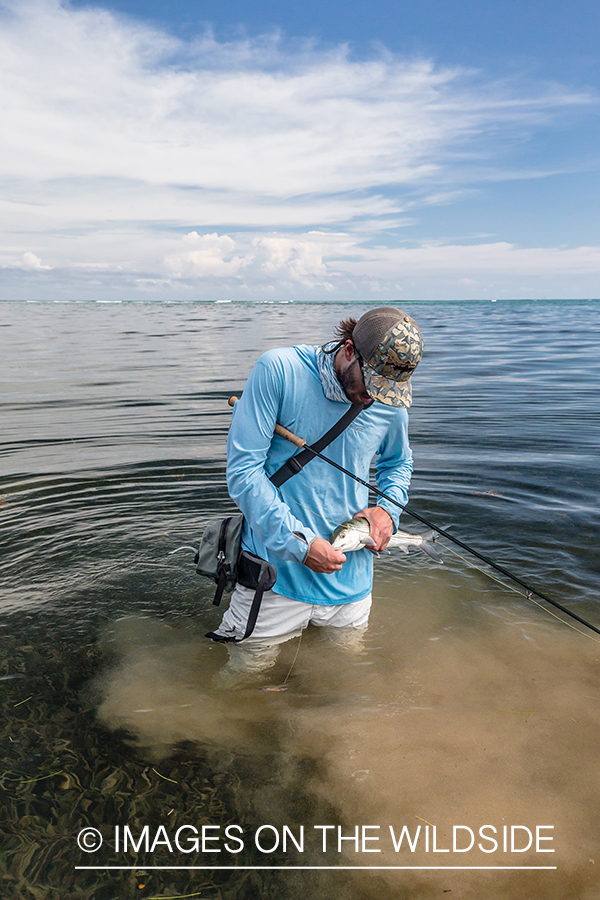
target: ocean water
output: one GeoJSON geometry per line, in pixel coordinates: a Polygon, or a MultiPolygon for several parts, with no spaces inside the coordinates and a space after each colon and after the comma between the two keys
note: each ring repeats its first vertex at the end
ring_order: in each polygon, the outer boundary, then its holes
{"type": "MultiPolygon", "coordinates": [[[[442,567],[418,553],[382,555],[376,562],[373,614],[364,648],[356,653],[332,645],[318,629],[287,645],[275,670],[249,684],[225,688],[217,678],[227,651],[202,636],[219,622],[210,584],[196,577],[190,552],[170,552],[198,540],[207,521],[233,509],[224,480],[229,395],[240,394],[256,356],[270,347],[326,341],[341,317],[363,314],[367,304],[3,302],[0,307],[2,393],[0,606],[6,850],[2,896],[20,898],[200,897],[233,900],[303,898],[430,900],[445,893],[466,900],[537,897],[547,900],[597,900],[600,859],[597,836],[600,636],[534,599],[446,540],[441,541],[442,567]],[[87,827],[99,831],[104,845],[92,853],[93,835],[76,839],[87,827]],[[404,825],[414,845],[393,845],[404,825]],[[205,828],[205,845],[197,851],[191,839],[205,828]],[[138,847],[122,847],[127,826],[138,847]]],[[[415,378],[410,434],[415,460],[410,506],[600,628],[599,580],[600,303],[595,300],[405,304],[424,332],[426,352],[415,378]]],[[[400,527],[420,528],[405,515],[400,527]]]]}

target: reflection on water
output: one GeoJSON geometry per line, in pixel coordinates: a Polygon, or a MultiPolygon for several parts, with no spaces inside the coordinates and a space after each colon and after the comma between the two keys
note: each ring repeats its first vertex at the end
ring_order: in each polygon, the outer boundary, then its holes
{"type": "MultiPolygon", "coordinates": [[[[4,648],[0,681],[4,714],[6,814],[8,824],[7,898],[130,898],[192,894],[225,900],[304,898],[428,900],[445,892],[468,900],[543,897],[552,900],[595,900],[598,722],[600,645],[491,579],[445,547],[443,567],[421,556],[384,554],[377,560],[373,615],[365,646],[358,654],[332,645],[318,628],[287,644],[276,667],[257,680],[227,688],[218,677],[227,651],[202,637],[219,620],[210,585],[199,582],[188,556],[169,552],[198,538],[206,522],[232,507],[223,487],[228,394],[239,393],[256,355],[269,346],[326,339],[347,306],[171,305],[2,304],[4,346],[0,366],[7,382],[0,453],[6,475],[0,490],[4,550],[1,565],[4,648]],[[112,828],[128,823],[132,828],[240,823],[245,827],[340,825],[348,836],[356,825],[380,826],[380,854],[355,853],[350,842],[323,852],[313,839],[302,854],[267,854],[271,864],[340,865],[540,865],[558,865],[557,871],[252,871],[239,868],[266,862],[250,845],[234,861],[237,872],[75,872],[74,866],[89,863],[74,841],[81,827],[112,828]],[[424,851],[425,829],[436,827],[437,848],[449,847],[453,827],[553,825],[555,854],[424,851]],[[423,830],[414,853],[383,840],[390,827],[423,830]]],[[[415,467],[411,506],[598,624],[598,324],[600,304],[497,304],[411,306],[425,333],[426,347],[410,421],[415,467]]],[[[203,863],[196,857],[170,856],[131,855],[130,865],[203,863]]]]}

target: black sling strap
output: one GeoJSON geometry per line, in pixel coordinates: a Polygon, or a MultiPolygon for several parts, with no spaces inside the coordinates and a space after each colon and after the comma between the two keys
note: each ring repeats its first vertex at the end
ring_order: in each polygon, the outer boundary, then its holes
{"type": "Polygon", "coordinates": [[[270,590],[275,583],[277,574],[273,565],[247,551],[242,551],[239,558],[238,569],[238,583],[255,591],[250,610],[244,636],[240,638],[220,635],[216,632],[211,632],[205,635],[213,641],[227,643],[231,642],[238,643],[249,637],[253,632],[258,616],[264,592],[270,590]]]}
{"type": "MultiPolygon", "coordinates": [[[[249,637],[253,632],[258,616],[264,592],[271,589],[276,580],[276,571],[272,565],[244,551],[240,557],[240,570],[244,566],[259,566],[259,570],[245,586],[252,586],[255,591],[244,636],[240,639],[222,636],[215,632],[211,632],[205,635],[215,641],[226,643],[231,642],[239,643],[249,637]]],[[[320,452],[345,430],[363,409],[371,404],[353,404],[344,414],[313,446],[315,451],[320,452]]],[[[299,453],[291,458],[278,470],[269,479],[277,488],[297,473],[315,456],[310,447],[306,447],[299,453]]],[[[218,587],[214,602],[218,606],[224,589],[218,587]]],[[[238,582],[244,584],[245,579],[238,575],[238,582]]]]}
{"type": "MultiPolygon", "coordinates": [[[[301,452],[287,460],[285,464],[268,479],[278,488],[290,478],[297,473],[311,460],[316,456],[307,445],[301,452]]],[[[344,414],[313,446],[315,451],[320,452],[345,430],[357,416],[368,404],[353,404],[344,414]]]]}
{"type": "Polygon", "coordinates": [[[276,575],[276,571],[273,566],[261,560],[262,564],[260,571],[256,591],[253,599],[245,632],[242,641],[249,637],[253,632],[258,616],[264,592],[271,589],[275,583],[276,575]]]}

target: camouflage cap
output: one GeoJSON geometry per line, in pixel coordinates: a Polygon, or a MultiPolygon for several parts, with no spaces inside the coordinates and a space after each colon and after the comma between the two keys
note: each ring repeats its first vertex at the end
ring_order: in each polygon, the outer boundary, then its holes
{"type": "Polygon", "coordinates": [[[390,406],[401,407],[410,407],[412,400],[411,375],[421,358],[423,351],[423,338],[415,321],[401,310],[390,307],[383,307],[370,310],[361,317],[354,328],[352,338],[355,347],[362,360],[362,371],[366,390],[373,399],[390,406]]]}

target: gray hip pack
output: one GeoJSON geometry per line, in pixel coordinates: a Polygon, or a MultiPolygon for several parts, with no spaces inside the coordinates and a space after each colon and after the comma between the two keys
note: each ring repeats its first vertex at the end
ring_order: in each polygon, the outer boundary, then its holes
{"type": "MultiPolygon", "coordinates": [[[[213,602],[217,607],[220,603],[224,592],[232,592],[237,583],[255,591],[244,636],[240,639],[222,636],[215,632],[206,633],[206,637],[218,642],[241,642],[252,634],[257,620],[264,592],[272,589],[276,581],[277,573],[274,565],[242,548],[243,514],[238,514],[210,522],[206,527],[195,560],[197,573],[211,579],[217,585],[213,602]]],[[[299,472],[316,455],[314,451],[319,452],[343,432],[365,406],[354,405],[316,442],[291,458],[269,479],[277,488],[299,472]]]]}

